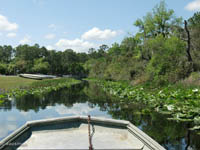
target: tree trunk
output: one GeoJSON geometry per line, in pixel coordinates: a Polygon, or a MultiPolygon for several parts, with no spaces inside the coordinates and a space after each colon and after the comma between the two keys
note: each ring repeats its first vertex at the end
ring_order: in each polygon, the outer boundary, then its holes
{"type": "Polygon", "coordinates": [[[188,61],[191,62],[192,62],[192,58],[190,53],[191,45],[191,40],[190,33],[187,26],[187,21],[185,20],[184,22],[185,26],[185,30],[187,34],[187,47],[186,51],[188,56],[188,61]]]}

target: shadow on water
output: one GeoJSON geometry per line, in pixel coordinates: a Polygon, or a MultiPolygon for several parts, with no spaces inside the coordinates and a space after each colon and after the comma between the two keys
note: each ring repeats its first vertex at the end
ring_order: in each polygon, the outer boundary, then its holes
{"type": "MultiPolygon", "coordinates": [[[[172,121],[167,120],[168,115],[164,115],[151,111],[145,112],[146,107],[141,104],[135,103],[126,104],[120,103],[120,101],[106,93],[98,86],[94,83],[83,82],[82,84],[72,86],[71,88],[66,89],[62,89],[58,91],[49,93],[44,95],[27,95],[19,98],[15,98],[14,101],[7,101],[1,104],[1,109],[0,113],[5,112],[4,114],[5,118],[7,113],[13,111],[13,116],[16,110],[26,112],[32,111],[36,114],[42,110],[46,110],[50,106],[52,107],[60,105],[64,106],[66,110],[75,107],[76,104],[87,104],[89,108],[98,108],[98,112],[105,112],[113,118],[118,119],[128,120],[145,132],[158,142],[163,145],[166,149],[173,150],[187,150],[192,149],[196,150],[200,149],[200,136],[194,132],[188,130],[192,124],[188,123],[184,123],[172,121]]],[[[4,135],[7,136],[7,134],[4,135]]]]}

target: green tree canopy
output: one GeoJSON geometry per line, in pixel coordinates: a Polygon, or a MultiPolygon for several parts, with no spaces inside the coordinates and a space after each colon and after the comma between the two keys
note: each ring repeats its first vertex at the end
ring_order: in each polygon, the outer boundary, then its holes
{"type": "Polygon", "coordinates": [[[138,27],[139,27],[139,35],[144,39],[148,38],[155,37],[160,34],[161,34],[165,37],[174,32],[176,27],[182,25],[182,18],[178,18],[174,16],[174,11],[171,9],[167,9],[165,1],[162,0],[160,3],[153,8],[153,12],[146,13],[148,14],[142,18],[144,19],[139,19],[133,24],[138,27]]]}

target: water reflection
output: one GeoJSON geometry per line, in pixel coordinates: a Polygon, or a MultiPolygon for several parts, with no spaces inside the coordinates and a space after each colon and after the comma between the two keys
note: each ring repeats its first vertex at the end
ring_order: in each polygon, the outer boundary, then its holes
{"type": "Polygon", "coordinates": [[[117,119],[129,120],[161,144],[167,149],[173,150],[196,149],[200,149],[200,135],[198,135],[194,132],[189,131],[188,129],[191,125],[188,123],[177,123],[166,119],[167,117],[166,115],[164,116],[155,112],[149,112],[145,114],[145,107],[141,104],[136,104],[132,103],[128,104],[118,103],[116,99],[102,91],[102,89],[93,83],[88,83],[86,82],[79,85],[74,86],[68,89],[63,89],[56,92],[52,92],[41,96],[35,95],[28,95],[20,98],[16,98],[13,102],[9,101],[5,102],[1,107],[0,114],[0,140],[27,121],[48,118],[63,116],[80,115],[84,115],[91,114],[92,116],[111,117],[117,119]]]}

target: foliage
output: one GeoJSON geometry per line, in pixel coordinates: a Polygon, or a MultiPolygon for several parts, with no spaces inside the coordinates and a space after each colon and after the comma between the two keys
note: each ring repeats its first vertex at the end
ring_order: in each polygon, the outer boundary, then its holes
{"type": "Polygon", "coordinates": [[[52,91],[56,91],[63,88],[68,87],[75,84],[79,84],[81,81],[70,78],[62,78],[58,79],[51,79],[43,80],[36,82],[34,82],[25,87],[21,87],[13,89],[10,90],[4,93],[0,93],[0,100],[12,99],[14,97],[21,97],[25,95],[39,95],[51,92],[52,91]]]}
{"type": "Polygon", "coordinates": [[[88,59],[88,55],[85,53],[77,53],[70,49],[68,49],[62,52],[53,50],[49,51],[44,47],[41,47],[37,44],[36,44],[32,46],[26,45],[20,45],[15,48],[13,48],[10,46],[0,46],[0,74],[9,75],[15,75],[21,73],[33,73],[50,74],[61,75],[70,74],[83,76],[87,73],[86,72],[83,67],[83,63],[85,63],[88,59]]]}
{"type": "Polygon", "coordinates": [[[10,63],[12,59],[12,54],[15,53],[15,50],[10,46],[3,45],[5,46],[0,46],[0,56],[1,60],[0,58],[0,63],[10,63]]]}
{"type": "Polygon", "coordinates": [[[200,61],[199,63],[200,55],[199,53],[200,49],[200,35],[199,37],[200,33],[200,12],[196,12],[192,17],[188,19],[188,24],[191,37],[191,54],[193,59],[194,65],[194,70],[196,71],[200,70],[200,61]]]}
{"type": "Polygon", "coordinates": [[[154,37],[155,37],[160,34],[161,34],[165,37],[166,37],[173,32],[174,32],[174,28],[181,25],[182,21],[182,18],[176,18],[174,15],[174,11],[171,9],[168,10],[166,7],[165,1],[162,0],[159,4],[155,6],[152,13],[150,11],[143,19],[139,19],[133,24],[140,28],[140,35],[141,35],[143,39],[154,37]]]}
{"type": "Polygon", "coordinates": [[[173,10],[167,8],[164,0],[160,2],[160,3],[153,8],[152,12],[149,13],[141,19],[138,19],[134,24],[140,29],[138,33],[134,36],[125,37],[122,41],[121,44],[115,43],[110,47],[104,55],[98,55],[98,51],[95,51],[95,49],[91,49],[90,53],[93,57],[93,59],[89,59],[85,65],[89,71],[89,77],[93,77],[119,81],[120,80],[125,80],[129,81],[134,84],[145,82],[151,82],[151,84],[155,84],[161,86],[178,82],[186,78],[194,71],[200,71],[200,64],[199,60],[200,56],[197,50],[199,43],[199,39],[194,36],[199,36],[193,30],[198,30],[197,26],[199,26],[199,13],[195,13],[193,17],[189,19],[189,23],[192,34],[192,40],[195,49],[193,47],[192,53],[194,60],[192,63],[187,61],[186,44],[184,39],[185,35],[184,31],[181,17],[176,17],[173,10]]]}
{"type": "Polygon", "coordinates": [[[89,80],[95,82],[100,86],[104,89],[103,90],[111,94],[112,95],[120,98],[120,102],[124,102],[128,103],[133,102],[141,103],[145,104],[148,108],[148,109],[156,111],[163,114],[170,114],[171,116],[169,119],[180,121],[190,121],[194,122],[195,126],[195,127],[191,129],[199,129],[200,125],[200,111],[199,107],[200,103],[200,90],[197,88],[187,88],[187,89],[179,87],[179,88],[175,86],[168,86],[162,89],[156,88],[150,90],[149,88],[142,86],[131,86],[126,83],[115,82],[109,81],[96,80],[92,79],[94,80],[89,80]]]}
{"type": "Polygon", "coordinates": [[[5,64],[0,63],[0,74],[5,74],[6,72],[7,65],[5,64]]]}
{"type": "Polygon", "coordinates": [[[179,80],[187,76],[191,72],[190,67],[187,62],[185,51],[185,43],[177,38],[175,37],[171,37],[167,39],[166,39],[162,36],[158,36],[154,39],[148,40],[148,42],[146,43],[149,50],[153,55],[147,67],[147,72],[148,72],[150,76],[150,80],[152,80],[160,84],[165,83],[174,83],[179,80]],[[163,55],[162,56],[162,57],[159,56],[163,55]]]}
{"type": "Polygon", "coordinates": [[[34,64],[33,69],[32,67],[33,72],[38,73],[38,72],[43,74],[47,74],[48,73],[49,63],[45,61],[44,62],[44,58],[38,58],[40,59],[36,59],[34,60],[34,64]]]}
{"type": "Polygon", "coordinates": [[[32,46],[28,45],[20,45],[15,48],[9,46],[0,46],[0,74],[15,75],[21,73],[36,73],[60,75],[70,74],[70,75],[95,77],[104,79],[115,80],[124,80],[132,82],[130,83],[150,82],[152,81],[158,85],[168,84],[178,82],[189,76],[192,71],[200,71],[199,38],[199,12],[195,13],[192,17],[188,19],[188,26],[191,33],[191,37],[192,49],[191,53],[194,61],[191,63],[186,60],[186,44],[184,40],[185,36],[181,17],[176,17],[173,10],[167,8],[164,0],[161,0],[159,4],[154,7],[151,12],[147,13],[143,18],[136,20],[134,24],[139,28],[139,32],[132,36],[128,36],[123,39],[121,43],[113,43],[110,47],[104,44],[100,45],[99,48],[90,48],[88,53],[77,53],[71,49],[67,49],[63,51],[49,50],[36,44],[32,46]]]}
{"type": "Polygon", "coordinates": [[[189,24],[191,27],[195,26],[196,27],[200,27],[200,12],[198,12],[194,13],[194,15],[190,18],[188,19],[189,23],[189,24]]]}

